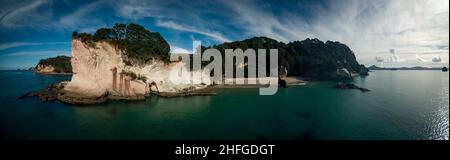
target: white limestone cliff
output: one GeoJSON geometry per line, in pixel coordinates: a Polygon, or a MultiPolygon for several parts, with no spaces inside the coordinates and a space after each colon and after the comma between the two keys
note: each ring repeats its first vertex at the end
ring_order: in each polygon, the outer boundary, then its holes
{"type": "MultiPolygon", "coordinates": [[[[174,62],[167,64],[158,60],[154,60],[144,65],[126,65],[123,60],[125,54],[117,46],[105,41],[95,42],[94,46],[90,46],[77,39],[72,39],[72,57],[71,61],[73,74],[72,79],[64,88],[62,96],[59,99],[65,102],[74,103],[79,100],[88,103],[92,100],[104,101],[106,99],[143,99],[145,95],[152,92],[161,93],[178,93],[196,89],[206,88],[208,84],[196,84],[186,83],[182,84],[174,83],[170,80],[170,75],[173,70],[185,65],[180,62],[174,62]],[[137,76],[135,77],[129,74],[132,73],[137,76]],[[99,100],[99,97],[105,97],[99,100]]],[[[183,81],[189,81],[188,77],[184,77],[183,81]]]]}

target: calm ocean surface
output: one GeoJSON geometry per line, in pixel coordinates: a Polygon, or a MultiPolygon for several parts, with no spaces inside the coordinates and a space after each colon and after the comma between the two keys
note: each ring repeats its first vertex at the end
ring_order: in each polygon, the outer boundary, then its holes
{"type": "Polygon", "coordinates": [[[312,82],[305,86],[297,86],[279,89],[277,94],[272,96],[258,96],[258,89],[218,89],[218,96],[208,97],[187,97],[171,98],[149,97],[146,101],[136,102],[115,101],[95,106],[85,107],[76,107],[57,102],[41,102],[36,98],[20,100],[16,97],[30,91],[40,89],[51,83],[70,79],[70,76],[41,76],[28,71],[0,71],[0,137],[6,139],[270,139],[445,139],[449,140],[449,74],[439,71],[375,71],[365,78],[356,78],[355,83],[372,91],[364,93],[358,90],[338,90],[332,88],[335,83],[329,82],[312,82]]]}

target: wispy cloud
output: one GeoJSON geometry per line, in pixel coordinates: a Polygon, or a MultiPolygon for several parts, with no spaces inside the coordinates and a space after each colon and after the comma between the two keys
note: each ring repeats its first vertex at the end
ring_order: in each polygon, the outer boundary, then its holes
{"type": "Polygon", "coordinates": [[[419,62],[425,62],[428,61],[424,59],[417,54],[416,53],[416,57],[419,62]]]}
{"type": "Polygon", "coordinates": [[[11,42],[13,43],[8,43],[0,44],[0,51],[3,50],[9,49],[12,48],[20,47],[24,46],[28,46],[45,45],[54,45],[65,44],[69,44],[69,42],[11,42]]]}
{"type": "Polygon", "coordinates": [[[424,57],[423,59],[421,55],[420,57],[417,53],[416,56],[416,57],[419,62],[425,62],[440,63],[446,63],[446,61],[439,55],[431,55],[425,56],[430,58],[425,59],[424,57]]]}
{"type": "Polygon", "coordinates": [[[62,17],[59,21],[59,24],[63,27],[69,28],[72,29],[85,25],[93,25],[96,23],[101,23],[99,19],[93,18],[91,18],[87,15],[102,5],[107,4],[102,0],[98,0],[100,1],[95,1],[85,5],[79,7],[76,11],[72,13],[62,17]]]}
{"type": "Polygon", "coordinates": [[[91,16],[90,14],[100,7],[110,4],[104,0],[97,0],[87,4],[79,5],[73,5],[73,2],[66,2],[67,5],[71,5],[71,7],[78,7],[75,11],[63,14],[59,13],[54,13],[55,11],[54,5],[55,1],[50,0],[20,1],[14,2],[0,2],[8,8],[0,8],[0,27],[3,27],[11,29],[18,28],[33,28],[37,30],[45,29],[54,31],[64,29],[71,30],[89,30],[90,28],[102,26],[106,23],[100,18],[91,16]]]}
{"type": "MultiPolygon", "coordinates": [[[[19,26],[27,26],[31,24],[36,24],[43,21],[47,21],[52,14],[51,10],[47,10],[50,6],[51,2],[48,0],[37,0],[33,1],[28,1],[16,2],[6,1],[2,3],[2,6],[7,6],[10,8],[0,8],[2,10],[0,14],[0,26],[7,27],[7,28],[19,26]],[[42,7],[48,7],[40,10],[38,10],[42,7]]],[[[40,25],[43,26],[47,24],[40,25]]]]}
{"type": "Polygon", "coordinates": [[[157,6],[159,5],[145,5],[135,4],[137,5],[130,4],[126,5],[120,4],[118,3],[116,7],[117,11],[119,16],[129,19],[136,20],[146,17],[150,17],[159,18],[165,17],[160,13],[163,12],[160,7],[157,6]]]}
{"type": "Polygon", "coordinates": [[[217,19],[211,17],[222,17],[222,12],[215,12],[219,10],[213,8],[218,6],[212,2],[208,2],[186,1],[185,3],[181,3],[172,0],[160,1],[156,1],[152,0],[148,1],[122,1],[118,0],[114,5],[118,16],[136,21],[150,18],[155,20],[154,25],[175,30],[181,32],[188,32],[202,35],[216,42],[227,42],[231,41],[228,35],[225,35],[226,27],[222,25],[228,21],[224,19],[217,23],[217,19]]]}
{"type": "Polygon", "coordinates": [[[171,45],[170,47],[171,49],[170,53],[175,53],[179,54],[186,53],[191,53],[193,52],[186,49],[176,46],[171,45]]]}
{"type": "Polygon", "coordinates": [[[9,57],[32,56],[48,56],[65,55],[70,56],[70,51],[54,50],[49,50],[47,51],[26,51],[14,52],[10,53],[0,54],[0,57],[9,57]]]}
{"type": "Polygon", "coordinates": [[[223,1],[223,5],[233,11],[229,15],[236,25],[242,26],[250,35],[262,35],[271,37],[285,42],[290,41],[308,38],[317,38],[324,40],[340,41],[346,44],[355,51],[358,59],[363,63],[376,63],[377,56],[388,57],[394,61],[396,61],[395,65],[409,65],[410,62],[416,62],[415,55],[410,53],[423,53],[433,50],[439,50],[439,54],[443,59],[448,57],[449,29],[449,9],[447,0],[399,0],[395,1],[349,0],[342,0],[338,1],[328,1],[325,3],[318,2],[298,3],[290,3],[291,6],[299,5],[292,10],[285,8],[276,8],[279,6],[268,5],[260,1],[247,1],[243,2],[233,1],[223,1]],[[393,56],[388,54],[390,49],[398,50],[400,54],[393,56]],[[297,15],[295,9],[303,11],[297,15]],[[401,57],[400,61],[395,59],[401,57]]]}
{"type": "Polygon", "coordinates": [[[443,61],[441,57],[439,56],[434,57],[432,58],[432,62],[437,63],[441,63],[443,61]]]}
{"type": "Polygon", "coordinates": [[[247,35],[254,36],[267,36],[281,41],[288,42],[294,40],[298,40],[299,37],[306,35],[302,32],[304,25],[291,25],[292,22],[286,21],[282,18],[274,15],[271,10],[258,5],[259,3],[252,1],[247,1],[243,2],[239,1],[221,1],[222,4],[233,13],[229,15],[230,19],[230,22],[237,26],[242,26],[245,31],[246,29],[247,35]]]}
{"type": "Polygon", "coordinates": [[[212,32],[210,31],[197,29],[193,27],[179,24],[174,22],[175,21],[166,21],[158,20],[156,23],[157,26],[169,28],[181,31],[183,31],[195,33],[207,36],[212,38],[218,41],[223,42],[227,42],[232,41],[221,34],[217,32],[212,32]]]}

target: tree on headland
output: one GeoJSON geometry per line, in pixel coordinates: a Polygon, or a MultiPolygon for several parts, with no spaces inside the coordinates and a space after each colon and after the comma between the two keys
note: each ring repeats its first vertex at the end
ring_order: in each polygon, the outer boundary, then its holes
{"type": "Polygon", "coordinates": [[[140,63],[145,63],[153,59],[158,59],[167,62],[169,61],[169,55],[170,47],[168,43],[164,40],[160,34],[156,32],[152,32],[146,29],[142,26],[137,24],[131,23],[127,25],[125,24],[117,23],[111,28],[101,28],[96,31],[94,35],[86,33],[80,33],[74,32],[73,35],[74,38],[78,38],[91,47],[95,47],[95,42],[106,40],[112,42],[117,45],[120,49],[124,50],[127,57],[132,61],[136,61],[140,63]]]}
{"type": "MultiPolygon", "coordinates": [[[[129,29],[127,29],[127,25],[119,23],[117,23],[113,26],[112,31],[112,35],[113,39],[118,40],[124,40],[128,37],[125,36],[128,34],[126,34],[129,29]]],[[[129,25],[133,25],[135,24],[131,24],[129,25]]]]}
{"type": "Polygon", "coordinates": [[[97,41],[103,40],[106,39],[113,39],[112,32],[113,34],[112,29],[108,28],[101,28],[99,29],[98,29],[94,35],[94,39],[97,41]]]}

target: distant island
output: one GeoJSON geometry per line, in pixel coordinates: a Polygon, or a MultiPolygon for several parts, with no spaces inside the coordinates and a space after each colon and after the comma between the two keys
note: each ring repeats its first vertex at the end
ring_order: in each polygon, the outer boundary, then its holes
{"type": "MultiPolygon", "coordinates": [[[[41,60],[34,70],[39,73],[74,73],[71,80],[52,85],[40,92],[34,92],[20,97],[38,96],[44,100],[59,100],[66,103],[75,104],[92,104],[105,102],[111,99],[140,100],[151,94],[168,97],[177,96],[208,95],[216,95],[208,89],[215,84],[173,84],[169,79],[169,72],[175,67],[186,67],[180,62],[169,62],[170,46],[159,33],[149,31],[139,24],[116,24],[111,28],[100,28],[94,34],[74,32],[72,36],[72,57],[58,56],[58,57],[41,60]]],[[[285,43],[266,37],[255,37],[241,41],[229,42],[208,47],[202,46],[202,50],[210,48],[216,48],[224,54],[223,50],[240,48],[244,50],[248,48],[259,49],[278,49],[279,79],[281,85],[289,84],[293,77],[301,77],[305,79],[312,80],[352,81],[354,76],[363,75],[368,75],[368,70],[365,66],[358,63],[352,50],[344,44],[330,41],[324,42],[317,39],[309,39],[285,43]]]]}
{"type": "Polygon", "coordinates": [[[38,64],[33,68],[32,69],[34,72],[42,74],[72,74],[72,68],[71,61],[71,57],[65,56],[56,56],[58,57],[54,57],[40,60],[38,64]]]}
{"type": "Polygon", "coordinates": [[[373,65],[367,68],[370,70],[440,70],[444,71],[447,70],[447,67],[437,68],[439,67],[430,68],[432,67],[423,67],[419,66],[413,67],[392,67],[388,68],[380,67],[373,65]]]}

